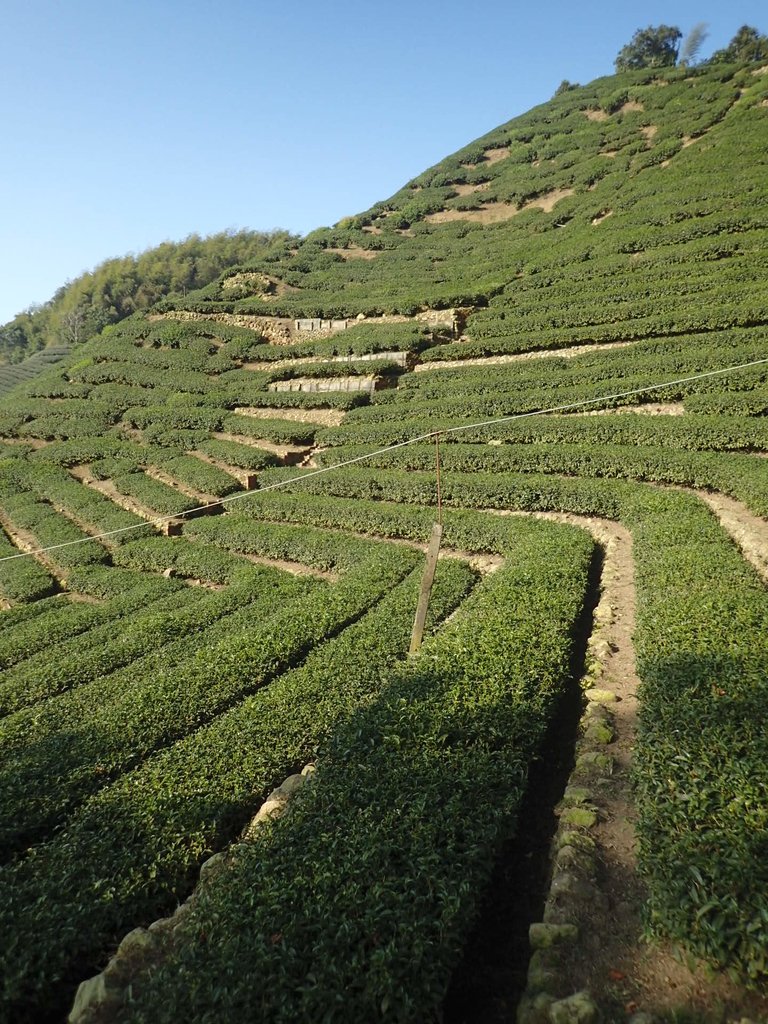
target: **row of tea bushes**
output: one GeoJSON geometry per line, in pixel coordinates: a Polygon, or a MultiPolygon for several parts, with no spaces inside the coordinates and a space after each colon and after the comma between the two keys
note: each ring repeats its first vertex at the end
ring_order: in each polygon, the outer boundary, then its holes
{"type": "MultiPolygon", "coordinates": [[[[144,575],[134,574],[133,586],[121,593],[110,594],[108,604],[70,603],[63,600],[47,601],[32,610],[34,614],[16,620],[3,613],[3,631],[0,637],[0,668],[7,668],[32,655],[69,638],[85,634],[89,630],[110,621],[115,622],[124,616],[130,616],[153,601],[171,595],[184,585],[174,580],[148,578],[144,575]]],[[[83,584],[82,572],[70,577],[70,585],[79,590],[74,584],[83,584]]],[[[108,578],[122,573],[105,567],[101,575],[108,578]]],[[[93,591],[92,585],[84,592],[93,591]]],[[[103,587],[98,587],[104,597],[103,587]]]]}
{"type": "Polygon", "coordinates": [[[528,768],[572,671],[577,627],[585,602],[593,553],[592,541],[582,530],[525,522],[503,527],[513,557],[471,596],[452,623],[423,646],[420,657],[392,673],[382,694],[345,720],[320,753],[318,770],[311,784],[295,798],[289,813],[240,854],[201,891],[168,958],[139,979],[117,1020],[145,1020],[148,1006],[158,1023],[180,1013],[187,1020],[224,1019],[364,1021],[371,1020],[425,1021],[436,1015],[503,841],[513,835],[528,768]]]}
{"type": "Polygon", "coordinates": [[[400,442],[415,436],[464,426],[468,429],[453,430],[441,436],[441,443],[483,444],[492,443],[528,444],[532,443],[651,446],[665,449],[699,451],[768,451],[768,421],[753,416],[731,415],[726,418],[716,415],[653,416],[646,414],[625,412],[614,416],[595,416],[551,415],[514,420],[489,427],[477,427],[452,420],[433,417],[417,420],[368,423],[364,420],[351,421],[338,427],[323,429],[317,436],[317,444],[324,446],[374,445],[379,446],[400,442]]]}
{"type": "MultiPolygon", "coordinates": [[[[630,445],[548,444],[467,445],[455,443],[441,449],[441,480],[454,496],[456,491],[452,484],[452,474],[472,474],[480,478],[494,474],[542,473],[584,477],[607,477],[715,490],[740,500],[759,515],[768,516],[768,497],[765,461],[755,456],[731,453],[689,452],[630,445]]],[[[408,487],[412,473],[419,473],[420,480],[429,480],[430,471],[434,478],[435,449],[433,444],[423,443],[384,452],[365,459],[365,468],[341,469],[331,475],[330,489],[348,472],[376,487],[378,475],[385,490],[392,480],[396,489],[404,473],[408,487]]],[[[322,463],[333,465],[338,461],[351,460],[369,452],[369,446],[352,446],[335,448],[322,456],[322,463]]],[[[264,484],[288,474],[286,470],[269,470],[261,476],[264,484]]]]}
{"type": "MultiPolygon", "coordinates": [[[[139,920],[161,916],[189,891],[201,861],[237,835],[271,788],[297,765],[312,759],[337,726],[380,691],[390,665],[406,652],[422,570],[421,565],[399,582],[408,569],[399,557],[370,560],[356,579],[361,596],[368,591],[368,612],[359,604],[361,617],[337,636],[314,647],[303,665],[276,678],[271,685],[244,696],[253,685],[248,673],[254,646],[247,639],[224,660],[218,651],[216,674],[244,675],[240,702],[186,739],[168,747],[89,800],[54,839],[30,851],[25,859],[0,870],[0,933],[5,951],[2,1010],[20,1024],[31,1022],[72,995],[87,963],[97,964],[107,949],[139,920]],[[380,579],[372,593],[366,583],[380,579]]],[[[440,563],[433,592],[431,624],[452,612],[471,586],[472,574],[464,564],[440,563]]]]}
{"type": "MultiPolygon", "coordinates": [[[[173,715],[179,699],[179,690],[205,659],[209,647],[220,650],[232,637],[247,633],[255,621],[280,624],[273,609],[305,608],[306,598],[318,590],[318,584],[296,580],[274,570],[261,569],[258,586],[238,584],[218,593],[186,588],[179,601],[166,601],[130,618],[117,642],[103,641],[104,651],[85,646],[81,658],[83,666],[72,689],[27,710],[22,710],[0,722],[0,748],[3,752],[0,774],[0,846],[5,856],[49,835],[85,798],[147,757],[154,750],[186,732],[173,715]],[[36,750],[33,762],[25,754],[31,749],[36,750]],[[98,659],[97,672],[89,671],[98,659]]],[[[37,668],[34,658],[18,668],[37,668]]],[[[259,659],[255,656],[253,672],[258,672],[259,659]]],[[[63,668],[68,660],[63,652],[63,668]]]]}

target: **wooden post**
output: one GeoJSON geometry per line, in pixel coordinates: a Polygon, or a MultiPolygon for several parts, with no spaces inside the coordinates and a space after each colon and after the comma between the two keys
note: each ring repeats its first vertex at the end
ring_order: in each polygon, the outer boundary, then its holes
{"type": "Polygon", "coordinates": [[[443,528],[441,524],[434,523],[428,549],[417,609],[412,632],[409,654],[415,654],[420,650],[429,604],[429,600],[437,563],[443,528]]]}

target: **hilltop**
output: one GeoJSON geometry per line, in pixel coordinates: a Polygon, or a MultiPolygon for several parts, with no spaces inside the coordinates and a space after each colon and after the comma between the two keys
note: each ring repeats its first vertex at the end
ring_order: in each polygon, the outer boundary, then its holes
{"type": "Polygon", "coordinates": [[[767,1014],[766,746],[768,579],[768,66],[725,64],[628,72],[571,87],[450,156],[371,209],[299,239],[276,238],[196,291],[168,296],[11,381],[0,412],[0,622],[0,761],[4,1010],[13,1021],[61,1020],[82,981],[75,1021],[509,1020],[518,999],[520,1022],[733,1020],[767,1014]],[[440,519],[442,544],[421,653],[406,656],[427,548],[440,519]]]}

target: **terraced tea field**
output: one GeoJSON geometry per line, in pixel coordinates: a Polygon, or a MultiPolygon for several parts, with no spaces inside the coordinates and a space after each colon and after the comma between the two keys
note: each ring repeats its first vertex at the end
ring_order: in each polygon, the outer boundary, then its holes
{"type": "MultiPolygon", "coordinates": [[[[762,1012],[768,942],[767,794],[768,576],[768,174],[768,75],[729,65],[617,76],[572,90],[470,145],[366,213],[309,235],[292,255],[233,270],[202,291],[106,330],[7,393],[0,408],[0,834],[4,1020],[62,1020],[84,980],[74,1021],[396,1021],[459,1020],[460,967],[499,888],[499,858],[529,833],[541,775],[557,765],[562,784],[545,811],[560,820],[552,886],[532,935],[537,954],[501,992],[525,991],[520,1020],[545,1020],[553,1005],[586,988],[607,1020],[628,1019],[628,1004],[663,1015],[681,1007],[630,966],[641,945],[637,920],[625,963],[599,961],[606,922],[628,920],[619,872],[642,879],[647,931],[733,974],[741,988],[724,996],[728,1011],[762,1012]],[[407,656],[428,541],[439,518],[443,540],[421,652],[407,656]]],[[[541,848],[516,873],[521,893],[548,862],[541,848]]],[[[691,986],[682,995],[697,1010],[708,995],[691,986]]],[[[513,1012],[497,999],[486,1020],[513,1012]]]]}

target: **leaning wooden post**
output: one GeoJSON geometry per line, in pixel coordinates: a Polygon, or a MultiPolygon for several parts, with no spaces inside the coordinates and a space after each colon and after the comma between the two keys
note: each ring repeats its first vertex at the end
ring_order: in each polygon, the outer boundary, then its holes
{"type": "Polygon", "coordinates": [[[433,435],[435,442],[436,476],[437,519],[434,524],[427,552],[426,561],[412,633],[409,654],[415,654],[420,650],[429,604],[429,600],[437,563],[443,529],[442,522],[442,508],[440,454],[440,431],[433,435]]]}
{"type": "Polygon", "coordinates": [[[443,528],[441,524],[435,522],[431,535],[416,613],[414,621],[410,645],[409,654],[415,654],[420,650],[429,604],[429,600],[437,563],[443,528]]]}

